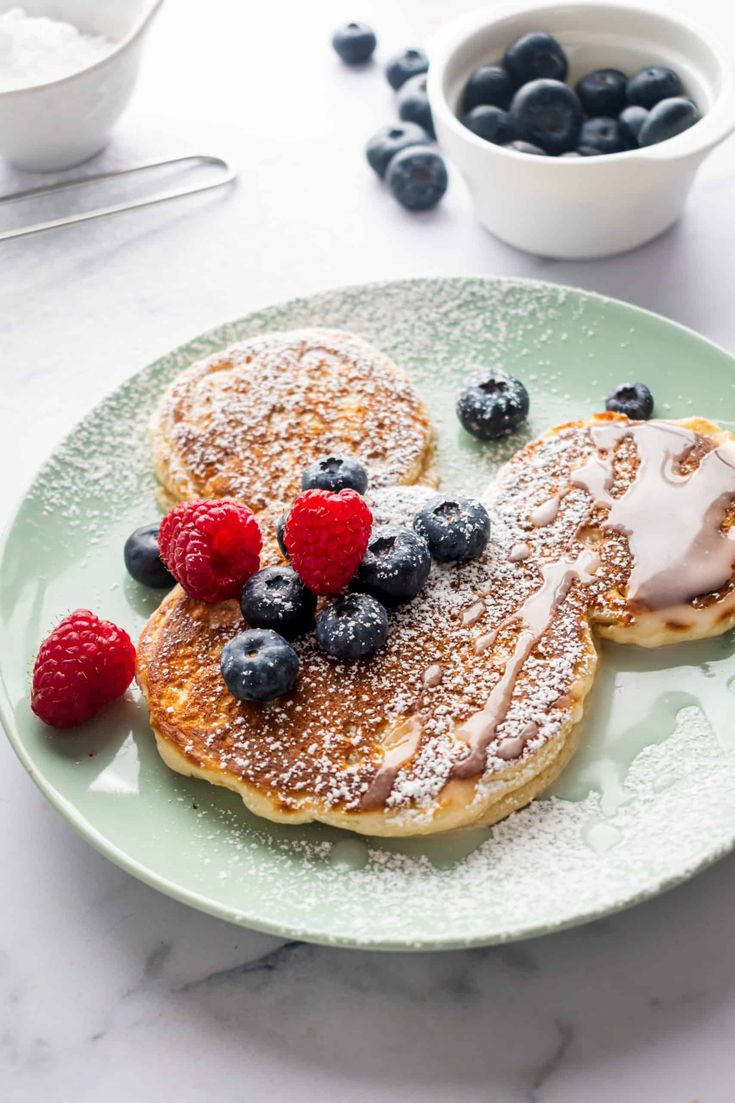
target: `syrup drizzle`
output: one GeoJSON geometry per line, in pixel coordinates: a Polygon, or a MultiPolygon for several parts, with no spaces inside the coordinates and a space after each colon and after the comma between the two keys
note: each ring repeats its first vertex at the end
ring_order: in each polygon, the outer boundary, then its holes
{"type": "Polygon", "coordinates": [[[698,596],[717,592],[730,581],[735,557],[735,532],[724,533],[721,526],[728,506],[735,500],[735,444],[729,440],[703,455],[696,468],[682,473],[680,466],[698,441],[695,433],[673,423],[657,422],[592,426],[589,431],[598,453],[572,475],[572,485],[587,490],[596,505],[609,508],[601,529],[622,531],[627,539],[633,563],[628,588],[628,600],[654,610],[685,603],[698,596]],[[633,437],[640,465],[635,479],[621,497],[611,497],[615,449],[624,437],[633,437]]]}
{"type": "MultiPolygon", "coordinates": [[[[529,517],[535,528],[554,523],[565,494],[576,487],[586,490],[595,505],[609,510],[600,528],[625,533],[633,561],[627,598],[653,610],[686,602],[700,595],[717,592],[730,580],[735,559],[735,536],[721,530],[725,512],[735,500],[735,443],[729,440],[704,454],[692,471],[683,472],[680,466],[698,442],[696,433],[671,423],[656,422],[616,423],[590,426],[589,434],[598,452],[571,475],[571,484],[541,504],[529,517]],[[611,495],[615,449],[625,437],[633,437],[639,464],[635,479],[619,498],[611,495]]],[[[458,727],[454,735],[468,745],[467,755],[453,766],[450,777],[469,780],[484,773],[488,749],[508,711],[519,673],[576,581],[589,585],[601,563],[593,551],[586,547],[573,559],[553,560],[540,565],[541,584],[512,615],[475,641],[476,653],[489,649],[502,629],[517,622],[521,625],[514,649],[483,708],[458,727]]],[[[390,793],[399,770],[414,756],[422,735],[421,719],[415,715],[401,725],[360,805],[365,809],[380,806],[390,793]]],[[[537,725],[531,721],[520,734],[500,741],[495,754],[508,761],[520,756],[528,740],[537,733],[537,725]]],[[[481,618],[485,605],[477,599],[464,612],[461,623],[468,628],[481,618]]],[[[516,563],[531,553],[526,544],[513,546],[508,558],[516,563]]]]}
{"type": "MultiPolygon", "coordinates": [[[[548,628],[554,614],[565,599],[575,581],[590,582],[600,560],[588,549],[583,549],[574,560],[564,559],[550,561],[540,566],[541,586],[527,597],[519,609],[500,624],[498,631],[514,622],[520,622],[520,629],[513,652],[507,661],[501,677],[491,692],[484,707],[459,726],[455,733],[457,738],[466,742],[469,747],[468,754],[452,768],[452,776],[461,779],[471,778],[483,773],[486,765],[487,748],[494,738],[499,724],[505,719],[519,673],[534,648],[548,628]]],[[[516,757],[536,729],[529,725],[522,735],[513,739],[513,745],[521,743],[513,753],[501,742],[499,749],[500,757],[516,757]]]]}
{"type": "Polygon", "coordinates": [[[568,487],[552,496],[539,505],[530,515],[529,519],[531,524],[535,527],[544,527],[554,522],[558,515],[562,499],[568,491],[568,487]]]}
{"type": "Polygon", "coordinates": [[[391,736],[387,743],[383,761],[360,801],[360,810],[368,811],[382,806],[392,790],[396,777],[403,765],[413,757],[419,745],[423,729],[420,717],[412,716],[405,720],[391,736]]]}
{"type": "Polygon", "coordinates": [[[508,561],[514,563],[522,561],[528,558],[531,554],[531,549],[527,542],[519,542],[512,547],[508,555],[508,561]]]}

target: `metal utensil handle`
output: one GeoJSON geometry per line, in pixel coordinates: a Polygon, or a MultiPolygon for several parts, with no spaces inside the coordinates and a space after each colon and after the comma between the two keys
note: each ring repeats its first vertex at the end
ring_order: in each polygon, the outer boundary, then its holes
{"type": "Polygon", "coordinates": [[[188,163],[195,163],[218,166],[224,173],[215,180],[161,192],[152,196],[98,208],[82,213],[37,223],[25,227],[0,232],[0,241],[21,237],[47,230],[69,225],[155,204],[224,186],[236,179],[237,172],[225,159],[212,155],[194,154],[113,170],[0,196],[0,207],[25,199],[78,188],[97,181],[121,177],[150,170],[188,163]]]}

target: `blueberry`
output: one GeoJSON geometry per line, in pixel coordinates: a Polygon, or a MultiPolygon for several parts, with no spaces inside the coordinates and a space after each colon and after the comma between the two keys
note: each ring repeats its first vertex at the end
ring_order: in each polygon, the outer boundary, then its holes
{"type": "Polygon", "coordinates": [[[592,71],[580,79],[576,86],[576,91],[585,113],[589,116],[617,117],[626,105],[626,93],[627,79],[624,73],[616,69],[605,68],[592,71]]]}
{"type": "Polygon", "coordinates": [[[366,148],[366,155],[369,164],[381,179],[385,177],[390,161],[394,155],[409,147],[417,145],[426,145],[429,140],[429,136],[421,126],[409,122],[386,126],[376,133],[368,142],[366,148]]]}
{"type": "Polygon", "coordinates": [[[388,607],[412,600],[420,592],[428,577],[431,565],[431,558],[426,541],[413,530],[393,527],[385,527],[378,530],[372,537],[352,585],[354,589],[371,595],[388,607]]]}
{"type": "Polygon", "coordinates": [[[599,156],[602,155],[603,151],[596,147],[588,144],[580,144],[574,152],[581,157],[599,156]]]}
{"type": "Polygon", "coordinates": [[[289,553],[285,545],[284,536],[286,523],[288,518],[288,512],[285,512],[278,521],[276,534],[278,545],[285,559],[290,559],[289,553]]]}
{"type": "Polygon", "coordinates": [[[360,593],[348,593],[325,606],[316,619],[316,634],[319,644],[329,655],[342,660],[357,660],[371,657],[385,644],[388,634],[388,619],[386,609],[371,595],[360,593]]]}
{"type": "Polygon", "coordinates": [[[630,104],[639,105],[649,109],[662,100],[668,98],[680,96],[682,91],[681,81],[677,73],[669,68],[658,66],[647,66],[631,76],[627,83],[627,99],[630,104]]]}
{"type": "Polygon", "coordinates": [[[617,119],[599,116],[584,121],[580,131],[578,149],[588,147],[595,150],[596,154],[609,154],[624,151],[625,145],[617,119]]]}
{"type": "Polygon", "coordinates": [[[523,140],[514,140],[505,144],[504,148],[512,149],[518,152],[542,156],[547,156],[546,151],[534,144],[523,140]]]}
{"type": "Polygon", "coordinates": [[[562,154],[559,154],[560,158],[578,158],[582,156],[577,150],[572,151],[568,151],[562,154]]]}
{"type": "Polygon", "coordinates": [[[488,105],[505,109],[509,107],[513,95],[514,87],[508,74],[503,68],[497,65],[484,65],[474,71],[467,80],[463,93],[461,107],[464,115],[475,107],[481,105],[488,105]]]}
{"type": "Polygon", "coordinates": [[[583,116],[581,105],[573,90],[559,81],[550,79],[538,79],[525,84],[515,95],[511,105],[510,114],[513,127],[518,137],[540,147],[550,154],[558,154],[576,148],[583,116]]]}
{"type": "Polygon", "coordinates": [[[642,127],[648,116],[648,111],[644,107],[637,105],[630,105],[619,114],[618,121],[622,138],[628,148],[636,148],[638,144],[639,134],[642,127]]]}
{"type": "Polygon", "coordinates": [[[482,440],[493,440],[513,432],[526,419],[529,409],[529,398],[526,388],[519,380],[499,370],[492,370],[463,389],[458,398],[457,411],[460,422],[467,431],[482,440]]]}
{"type": "Polygon", "coordinates": [[[124,560],[127,571],[135,580],[149,587],[161,589],[172,587],[176,581],[172,574],[166,568],[160,556],[158,540],[159,527],[158,522],[137,528],[127,539],[124,546],[124,560]]]}
{"type": "Polygon", "coordinates": [[[288,639],[292,639],[312,628],[316,606],[316,596],[308,590],[290,567],[280,566],[270,566],[259,571],[248,579],[243,588],[240,599],[240,604],[244,619],[253,628],[271,629],[288,639]]]}
{"type": "Polygon", "coordinates": [[[445,498],[441,496],[433,499],[415,515],[413,524],[415,529],[427,542],[431,555],[439,561],[466,561],[478,557],[486,548],[490,535],[490,519],[486,509],[479,501],[467,497],[445,498]]]}
{"type": "Polygon", "coordinates": [[[386,67],[385,71],[388,82],[394,90],[398,89],[411,77],[428,71],[429,61],[424,51],[416,48],[408,48],[391,60],[386,67]]]}
{"type": "Polygon", "coordinates": [[[341,59],[348,64],[359,64],[368,60],[372,55],[375,49],[377,41],[375,33],[367,24],[360,22],[351,22],[337,29],[334,34],[332,40],[333,47],[341,59]]]}
{"type": "Polygon", "coordinates": [[[643,383],[631,383],[618,386],[606,400],[605,406],[606,410],[622,414],[634,420],[648,420],[652,414],[654,402],[650,391],[643,383]]]}
{"type": "Polygon", "coordinates": [[[344,489],[355,489],[360,495],[366,492],[368,484],[368,475],[363,465],[352,456],[333,454],[313,462],[307,467],[302,476],[301,483],[301,490],[319,489],[336,493],[344,489]]]}
{"type": "Polygon", "coordinates": [[[641,147],[653,145],[676,136],[689,128],[699,121],[701,116],[695,104],[690,100],[679,97],[673,97],[662,100],[651,109],[639,132],[639,143],[641,147]]]}
{"type": "Polygon", "coordinates": [[[546,78],[558,81],[565,81],[568,69],[568,63],[564,51],[556,39],[544,32],[533,32],[523,36],[508,47],[504,56],[503,65],[516,87],[540,78],[546,78]]]}
{"type": "Polygon", "coordinates": [[[431,138],[435,138],[435,131],[427,91],[427,79],[425,74],[420,74],[403,83],[397,96],[399,118],[403,121],[414,123],[423,128],[431,138]]]}
{"type": "Polygon", "coordinates": [[[406,149],[399,153],[391,160],[386,177],[388,187],[399,203],[409,210],[427,210],[437,205],[447,189],[448,176],[445,164],[440,154],[431,148],[418,146],[406,149]]]}
{"type": "Polygon", "coordinates": [[[294,684],[299,668],[298,656],[289,643],[275,631],[264,629],[250,629],[239,634],[226,644],[222,651],[220,662],[221,672],[228,689],[236,698],[249,701],[269,701],[288,692],[294,684]]]}
{"type": "Polygon", "coordinates": [[[477,105],[462,118],[463,124],[474,133],[480,137],[494,144],[505,145],[511,142],[513,138],[513,130],[508,112],[496,106],[486,105],[477,105]]]}

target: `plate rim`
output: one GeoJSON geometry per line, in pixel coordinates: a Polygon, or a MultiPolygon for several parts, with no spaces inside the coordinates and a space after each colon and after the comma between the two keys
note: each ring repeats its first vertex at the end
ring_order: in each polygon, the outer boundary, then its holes
{"type": "MultiPolygon", "coordinates": [[[[735,849],[735,826],[729,839],[681,871],[610,904],[578,913],[569,919],[531,924],[513,932],[458,938],[375,939],[337,934],[324,935],[298,926],[269,921],[217,901],[195,890],[187,889],[135,859],[100,832],[44,775],[37,772],[15,722],[0,655],[0,724],[17,758],[39,791],[83,839],[114,864],[143,883],[177,901],[226,922],[283,939],[304,941],[316,945],[382,952],[443,952],[522,941],[567,930],[619,912],[668,892],[716,863],[735,849]]],[[[257,306],[247,313],[214,326],[188,339],[129,374],[126,378],[103,394],[72,426],[45,456],[16,495],[0,538],[0,564],[4,559],[9,541],[27,497],[41,479],[57,452],[69,443],[89,417],[145,373],[153,372],[163,361],[184,352],[195,342],[206,341],[222,330],[272,310],[295,310],[323,297],[434,283],[458,285],[469,283],[535,289],[544,292],[560,292],[618,307],[665,325],[709,347],[735,365],[735,354],[688,326],[655,312],[617,298],[566,284],[532,278],[470,274],[465,275],[406,277],[327,287],[305,295],[257,306]]]]}

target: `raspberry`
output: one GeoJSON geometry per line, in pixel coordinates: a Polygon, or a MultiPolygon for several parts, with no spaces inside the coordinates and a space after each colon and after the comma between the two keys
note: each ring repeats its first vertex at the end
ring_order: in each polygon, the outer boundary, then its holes
{"type": "Polygon", "coordinates": [[[122,695],[133,680],[135,668],[135,650],[127,633],[109,621],[102,621],[89,610],[79,609],[67,616],[41,644],[33,670],[31,705],[33,712],[48,725],[58,728],[71,728],[88,720],[105,704],[122,695]]]}
{"type": "Polygon", "coordinates": [[[354,489],[344,489],[337,493],[315,489],[301,493],[291,508],[285,526],[284,539],[293,567],[309,589],[318,594],[334,594],[341,590],[354,576],[367,548],[372,524],[372,515],[363,498],[354,489]]]}
{"type": "Polygon", "coordinates": [[[258,570],[262,539],[258,524],[250,509],[242,503],[227,499],[213,499],[181,504],[163,518],[159,532],[160,554],[168,569],[191,597],[210,603],[238,596],[245,581],[258,570]]]}

